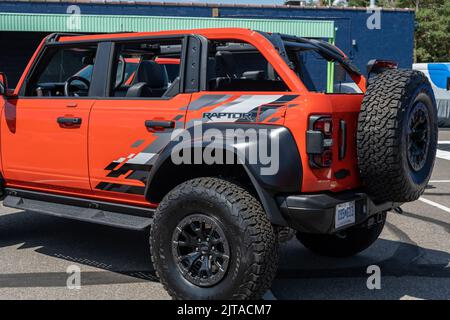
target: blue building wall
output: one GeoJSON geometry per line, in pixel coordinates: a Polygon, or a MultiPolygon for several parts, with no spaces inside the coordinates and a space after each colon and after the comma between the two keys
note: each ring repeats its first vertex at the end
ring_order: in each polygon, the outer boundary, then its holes
{"type": "MultiPolygon", "coordinates": [[[[219,6],[220,17],[235,18],[263,18],[286,19],[313,19],[334,20],[337,28],[336,43],[354,62],[364,72],[366,64],[369,60],[374,58],[391,59],[399,62],[400,67],[411,68],[413,61],[414,35],[414,12],[401,10],[397,11],[381,10],[381,29],[369,30],[366,25],[369,14],[364,10],[348,9],[316,8],[270,7],[253,7],[219,6]]],[[[106,14],[168,16],[179,16],[212,17],[212,6],[168,5],[105,4],[77,3],[81,10],[81,14],[92,14],[97,15],[106,14]]],[[[0,12],[43,13],[66,13],[67,7],[74,3],[30,2],[0,2],[0,12]]]]}

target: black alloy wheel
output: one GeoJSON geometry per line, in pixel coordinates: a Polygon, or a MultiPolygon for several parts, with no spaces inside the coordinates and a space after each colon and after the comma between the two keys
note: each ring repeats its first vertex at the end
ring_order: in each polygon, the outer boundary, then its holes
{"type": "Polygon", "coordinates": [[[189,282],[202,287],[207,287],[212,286],[221,281],[227,272],[230,256],[230,246],[222,228],[217,220],[207,215],[198,213],[189,215],[182,220],[174,230],[172,238],[172,253],[180,271],[189,282]]]}

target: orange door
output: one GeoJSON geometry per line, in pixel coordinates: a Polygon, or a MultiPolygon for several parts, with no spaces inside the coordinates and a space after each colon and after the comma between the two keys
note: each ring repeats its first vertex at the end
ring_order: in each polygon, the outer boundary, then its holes
{"type": "Polygon", "coordinates": [[[17,98],[7,100],[4,107],[1,122],[1,149],[4,175],[8,186],[18,186],[42,189],[48,188],[66,191],[89,193],[91,190],[88,176],[87,141],[89,114],[93,101],[88,99],[72,99],[52,98],[17,98]]]}
{"type": "Polygon", "coordinates": [[[145,185],[149,171],[152,166],[155,156],[169,141],[174,128],[183,128],[185,119],[186,110],[191,98],[191,94],[180,94],[170,99],[133,99],[128,98],[101,100],[96,102],[93,107],[90,118],[89,139],[89,167],[91,184],[95,195],[112,200],[123,201],[135,204],[146,204],[144,197],[145,185]]]}

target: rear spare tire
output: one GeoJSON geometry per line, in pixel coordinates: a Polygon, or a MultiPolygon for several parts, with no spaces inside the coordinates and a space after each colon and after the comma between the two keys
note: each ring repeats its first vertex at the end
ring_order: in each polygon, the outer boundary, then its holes
{"type": "Polygon", "coordinates": [[[361,177],[368,191],[377,202],[391,201],[396,202],[407,202],[417,200],[423,192],[429,180],[434,164],[437,145],[437,117],[436,104],[433,92],[428,80],[422,72],[412,70],[392,69],[383,72],[370,80],[363,101],[358,121],[357,144],[358,163],[361,177]]]}

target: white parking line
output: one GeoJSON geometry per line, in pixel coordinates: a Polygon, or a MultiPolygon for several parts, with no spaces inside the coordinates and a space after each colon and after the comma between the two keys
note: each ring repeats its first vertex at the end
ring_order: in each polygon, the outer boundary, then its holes
{"type": "Polygon", "coordinates": [[[450,208],[447,207],[433,201],[426,199],[422,197],[419,197],[421,198],[417,199],[425,203],[440,209],[449,213],[450,213],[450,208]]]}
{"type": "Polygon", "coordinates": [[[450,180],[430,180],[429,183],[450,183],[450,180]]]}
{"type": "MultiPolygon", "coordinates": [[[[450,152],[438,149],[436,155],[436,157],[447,160],[450,160],[450,152]]],[[[450,144],[450,140],[440,140],[442,141],[438,141],[438,144],[450,144]]]]}
{"type": "Polygon", "coordinates": [[[436,157],[447,160],[450,160],[450,152],[446,151],[445,151],[438,149],[436,153],[436,157]]]}

